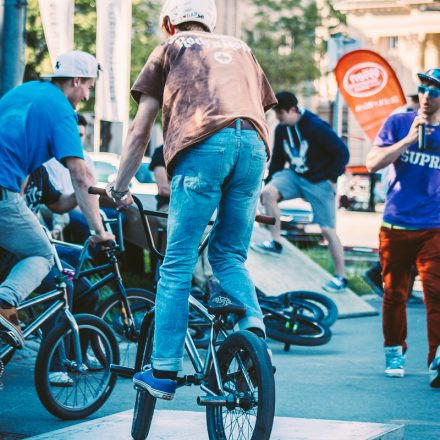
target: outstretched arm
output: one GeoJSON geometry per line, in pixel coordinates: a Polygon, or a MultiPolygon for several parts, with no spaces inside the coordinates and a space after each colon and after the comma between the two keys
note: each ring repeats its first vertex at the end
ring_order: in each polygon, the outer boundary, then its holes
{"type": "MultiPolygon", "coordinates": [[[[153,123],[160,108],[160,104],[158,100],[148,95],[142,95],[140,99],[139,106],[135,117],[129,129],[122,152],[119,170],[114,184],[109,184],[107,190],[110,196],[109,187],[113,186],[114,190],[120,192],[128,190],[129,184],[141,164],[150,135],[153,123]]],[[[119,202],[119,206],[123,206],[130,205],[133,201],[130,196],[119,202]]]]}

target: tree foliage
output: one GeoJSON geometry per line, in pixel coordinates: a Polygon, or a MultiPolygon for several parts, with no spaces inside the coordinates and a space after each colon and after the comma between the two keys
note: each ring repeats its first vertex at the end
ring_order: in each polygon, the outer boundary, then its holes
{"type": "MultiPolygon", "coordinates": [[[[159,6],[156,0],[132,0],[132,40],[130,81],[133,82],[142,68],[149,55],[158,42],[156,32],[159,13],[159,6]]],[[[38,0],[28,0],[27,26],[26,33],[27,44],[26,51],[26,65],[24,77],[24,81],[39,79],[40,74],[51,71],[52,67],[50,61],[48,50],[45,40],[39,9],[38,0]]],[[[74,31],[74,49],[96,54],[96,0],[75,0],[74,31]]],[[[86,103],[82,103],[81,111],[92,111],[94,107],[94,96],[86,103]]],[[[135,105],[132,100],[130,114],[135,113],[135,105]]]]}
{"type": "Polygon", "coordinates": [[[344,16],[336,12],[331,5],[330,0],[323,1],[319,8],[316,1],[292,0],[251,0],[256,9],[255,19],[245,29],[245,37],[275,89],[290,89],[296,85],[301,85],[304,90],[311,81],[319,77],[319,57],[325,53],[326,45],[326,35],[331,32],[333,28],[344,22],[344,16]],[[324,27],[327,32],[322,32],[324,27]]]}

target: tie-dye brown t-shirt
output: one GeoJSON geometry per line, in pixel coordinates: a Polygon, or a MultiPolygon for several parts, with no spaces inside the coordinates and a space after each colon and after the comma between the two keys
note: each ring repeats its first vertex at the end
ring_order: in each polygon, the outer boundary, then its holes
{"type": "Polygon", "coordinates": [[[268,128],[264,113],[277,103],[272,89],[261,68],[247,45],[237,38],[198,31],[180,32],[153,51],[132,88],[132,96],[138,103],[142,94],[151,96],[161,101],[163,114],[164,152],[165,161],[169,170],[172,162],[178,152],[199,142],[229,125],[238,118],[247,119],[255,126],[269,153],[268,140],[268,128]]]}

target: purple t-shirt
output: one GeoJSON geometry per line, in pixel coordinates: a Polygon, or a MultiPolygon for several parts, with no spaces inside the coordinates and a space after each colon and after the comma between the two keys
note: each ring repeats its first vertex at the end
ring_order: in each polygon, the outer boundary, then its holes
{"type": "MultiPolygon", "coordinates": [[[[384,215],[384,221],[395,225],[422,229],[439,228],[440,224],[440,126],[436,126],[433,133],[427,137],[427,148],[423,152],[419,150],[417,142],[410,146],[394,163],[390,165],[389,184],[384,215]]],[[[417,112],[408,112],[392,115],[387,119],[377,136],[374,144],[381,147],[391,146],[405,137],[408,133],[417,112]]]]}

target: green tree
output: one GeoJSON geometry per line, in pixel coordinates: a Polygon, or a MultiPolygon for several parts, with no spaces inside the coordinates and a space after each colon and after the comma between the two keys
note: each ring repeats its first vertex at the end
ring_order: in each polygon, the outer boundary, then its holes
{"type": "Polygon", "coordinates": [[[293,86],[301,84],[304,88],[320,75],[319,64],[319,57],[325,53],[326,47],[326,35],[331,32],[333,27],[337,27],[344,22],[344,16],[335,12],[329,0],[322,1],[319,8],[316,1],[292,0],[251,0],[256,8],[255,20],[245,28],[245,38],[250,46],[275,89],[289,89],[293,86]],[[326,32],[322,32],[323,27],[327,28],[326,32]]]}
{"type": "MultiPolygon", "coordinates": [[[[131,60],[131,72],[130,79],[132,84],[152,50],[158,43],[156,32],[160,8],[156,0],[132,0],[132,37],[131,60]]],[[[27,40],[26,55],[26,63],[24,81],[39,79],[40,74],[51,71],[52,67],[50,61],[48,50],[45,40],[39,9],[38,0],[28,0],[28,8],[26,36],[27,40]]],[[[75,0],[74,31],[74,49],[96,54],[96,0],[75,0]]],[[[82,103],[81,111],[92,111],[94,107],[94,96],[86,103],[82,103]]],[[[130,114],[134,114],[136,107],[135,103],[131,102],[130,114]]]]}

